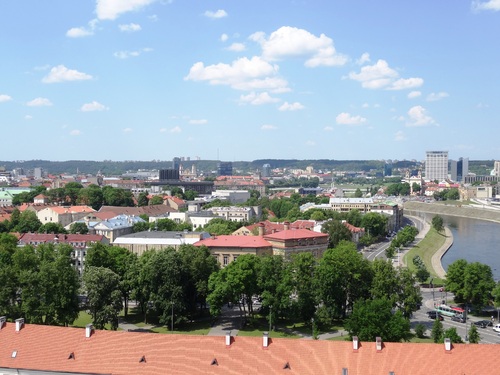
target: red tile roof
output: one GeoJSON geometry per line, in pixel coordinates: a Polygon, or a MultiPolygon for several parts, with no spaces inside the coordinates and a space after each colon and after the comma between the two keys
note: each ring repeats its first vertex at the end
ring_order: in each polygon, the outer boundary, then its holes
{"type": "Polygon", "coordinates": [[[288,229],[290,230],[285,230],[271,234],[265,235],[264,238],[269,239],[276,240],[274,239],[283,240],[296,239],[317,238],[328,237],[328,234],[316,232],[310,230],[304,229],[288,229]]]}
{"type": "Polygon", "coordinates": [[[213,247],[226,247],[249,248],[267,248],[271,247],[271,244],[260,236],[244,236],[222,235],[212,237],[199,241],[194,244],[196,246],[200,246],[204,245],[210,248],[213,247]]]}
{"type": "Polygon", "coordinates": [[[388,375],[390,371],[397,375],[407,374],[418,375],[498,374],[498,356],[499,350],[498,345],[486,344],[453,344],[451,351],[446,351],[443,344],[403,343],[383,343],[382,350],[376,350],[375,342],[361,342],[359,349],[354,350],[351,342],[337,341],[271,338],[268,348],[263,347],[261,337],[233,337],[230,346],[226,346],[224,336],[199,336],[156,334],[119,331],[95,331],[90,338],[86,338],[84,329],[26,324],[19,332],[15,332],[15,324],[7,323],[0,331],[0,368],[103,374],[126,375],[190,375],[195,374],[254,375],[268,374],[333,375],[342,374],[342,369],[347,369],[349,375],[388,375]]]}

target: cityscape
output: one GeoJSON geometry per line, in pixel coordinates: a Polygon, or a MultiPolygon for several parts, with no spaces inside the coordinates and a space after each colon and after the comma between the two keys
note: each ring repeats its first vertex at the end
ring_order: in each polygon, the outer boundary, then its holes
{"type": "Polygon", "coordinates": [[[499,68],[500,0],[372,2],[368,0],[294,1],[92,0],[79,2],[19,0],[0,2],[0,31],[3,53],[0,90],[0,375],[122,375],[261,374],[416,375],[497,374],[500,337],[500,261],[497,251],[500,235],[500,113],[499,68]]]}

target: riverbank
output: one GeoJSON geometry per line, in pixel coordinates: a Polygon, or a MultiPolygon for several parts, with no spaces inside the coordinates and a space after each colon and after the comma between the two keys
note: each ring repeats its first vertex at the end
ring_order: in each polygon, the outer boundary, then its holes
{"type": "Polygon", "coordinates": [[[409,201],[404,203],[403,207],[404,209],[405,215],[420,217],[424,214],[431,214],[453,216],[483,220],[485,220],[500,223],[500,210],[494,210],[483,208],[477,205],[467,205],[439,203],[428,203],[409,201]]]}

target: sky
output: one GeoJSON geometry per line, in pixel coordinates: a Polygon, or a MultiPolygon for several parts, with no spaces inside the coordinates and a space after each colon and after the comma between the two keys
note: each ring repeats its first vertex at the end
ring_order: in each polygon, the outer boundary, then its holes
{"type": "Polygon", "coordinates": [[[0,0],[0,160],[170,160],[174,157],[209,160],[248,161],[257,159],[424,160],[426,151],[449,151],[449,158],[467,157],[473,160],[500,159],[500,0],[278,0],[273,1],[147,0],[15,0],[0,0]]]}

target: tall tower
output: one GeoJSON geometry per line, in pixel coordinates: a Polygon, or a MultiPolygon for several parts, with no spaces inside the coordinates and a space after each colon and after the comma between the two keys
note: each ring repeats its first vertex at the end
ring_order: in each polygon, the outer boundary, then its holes
{"type": "Polygon", "coordinates": [[[425,174],[425,179],[433,181],[435,180],[440,181],[444,180],[448,178],[448,151],[426,151],[425,174]]]}

